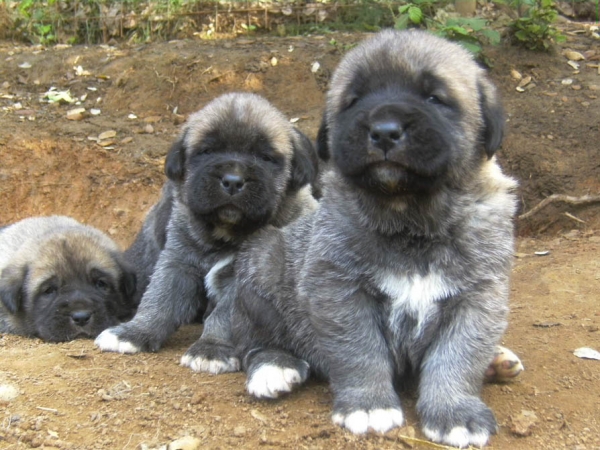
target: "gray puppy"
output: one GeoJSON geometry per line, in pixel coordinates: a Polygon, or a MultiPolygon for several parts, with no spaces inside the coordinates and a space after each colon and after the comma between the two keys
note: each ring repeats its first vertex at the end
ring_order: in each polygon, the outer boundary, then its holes
{"type": "Polygon", "coordinates": [[[347,53],[334,73],[318,140],[320,156],[332,155],[333,169],[323,177],[323,196],[317,211],[280,230],[267,228],[244,244],[235,265],[237,292],[232,318],[233,338],[248,376],[247,390],[256,397],[274,398],[305,381],[310,371],[329,380],[333,396],[333,422],[355,433],[383,432],[404,423],[398,389],[403,381],[418,381],[417,408],[425,436],[435,441],[459,447],[484,445],[497,428],[493,413],[479,398],[485,372],[506,326],[509,278],[513,248],[514,181],[502,174],[493,156],[502,140],[504,117],[496,90],[468,52],[458,45],[419,31],[398,32],[389,30],[376,35],[347,53]]]}
{"type": "Polygon", "coordinates": [[[157,351],[178,327],[204,315],[204,328],[201,338],[183,355],[182,364],[198,371],[222,372],[239,370],[239,363],[229,342],[229,323],[233,281],[231,264],[240,245],[250,236],[265,225],[283,226],[303,213],[316,208],[316,201],[312,198],[310,185],[317,173],[317,156],[311,142],[291,125],[287,119],[265,99],[254,94],[232,93],[217,98],[189,118],[178,140],[167,155],[165,169],[168,180],[163,190],[161,199],[149,213],[140,233],[126,255],[136,264],[144,293],[136,315],[131,322],[105,331],[95,341],[100,350],[127,353],[143,351],[157,351]]]}
{"type": "Polygon", "coordinates": [[[103,330],[131,317],[136,309],[132,300],[136,284],[134,271],[125,261],[119,248],[110,238],[100,231],[63,216],[29,218],[0,229],[0,332],[39,337],[47,341],[67,341],[80,337],[95,337],[103,330]]]}

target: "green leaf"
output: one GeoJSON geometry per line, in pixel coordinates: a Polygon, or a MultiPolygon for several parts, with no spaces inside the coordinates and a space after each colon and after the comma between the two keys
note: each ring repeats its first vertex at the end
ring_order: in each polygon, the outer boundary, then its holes
{"type": "Polygon", "coordinates": [[[412,6],[411,4],[407,4],[399,7],[399,13],[402,14],[406,13],[408,9],[412,6]]]}
{"type": "Polygon", "coordinates": [[[520,30],[515,33],[515,37],[522,41],[527,41],[527,34],[525,31],[521,30],[520,30]]]}
{"type": "Polygon", "coordinates": [[[478,55],[482,50],[482,49],[481,45],[471,42],[457,41],[459,44],[472,53],[476,55],[478,55]]]}
{"type": "Polygon", "coordinates": [[[422,10],[418,7],[414,6],[411,6],[408,11],[408,15],[411,22],[416,24],[420,24],[423,18],[423,14],[422,10]]]}
{"type": "Polygon", "coordinates": [[[485,19],[475,18],[471,18],[457,17],[459,18],[449,19],[447,22],[448,25],[452,25],[465,26],[472,29],[474,31],[479,31],[483,29],[487,26],[487,22],[485,19]]]}
{"type": "Polygon", "coordinates": [[[488,41],[491,45],[499,45],[501,41],[501,34],[497,30],[487,29],[483,29],[481,33],[488,41]]]}
{"type": "Polygon", "coordinates": [[[395,26],[394,24],[395,29],[402,30],[407,29],[409,24],[409,19],[408,15],[401,15],[395,22],[395,26]]]}

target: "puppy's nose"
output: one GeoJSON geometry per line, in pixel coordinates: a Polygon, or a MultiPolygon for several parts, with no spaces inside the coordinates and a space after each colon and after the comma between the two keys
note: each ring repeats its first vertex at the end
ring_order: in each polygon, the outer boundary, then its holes
{"type": "Polygon", "coordinates": [[[233,173],[226,173],[221,179],[221,185],[224,191],[230,195],[233,196],[237,194],[243,190],[245,184],[245,180],[240,175],[233,173]]]}
{"type": "Polygon", "coordinates": [[[404,132],[402,125],[396,121],[392,120],[384,120],[382,121],[377,121],[372,123],[370,127],[369,136],[372,145],[386,152],[397,145],[398,145],[404,132]]]}
{"type": "Polygon", "coordinates": [[[79,310],[77,311],[73,311],[71,314],[71,318],[75,325],[82,326],[86,325],[88,323],[92,316],[92,312],[88,310],[79,310]]]}

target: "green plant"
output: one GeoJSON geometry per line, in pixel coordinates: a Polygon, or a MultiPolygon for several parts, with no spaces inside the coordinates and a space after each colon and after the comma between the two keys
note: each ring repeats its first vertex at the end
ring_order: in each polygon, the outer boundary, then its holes
{"type": "Polygon", "coordinates": [[[395,28],[404,29],[413,26],[425,28],[433,33],[445,38],[456,41],[476,55],[480,56],[484,42],[494,45],[500,44],[500,34],[495,30],[489,28],[488,23],[484,18],[452,17],[437,12],[435,6],[441,3],[429,0],[413,0],[412,2],[401,6],[398,10],[399,14],[395,21],[395,28]]]}
{"type": "Polygon", "coordinates": [[[514,41],[532,50],[541,50],[548,51],[553,42],[564,42],[565,38],[552,24],[556,19],[558,14],[555,8],[553,0],[536,0],[531,6],[525,9],[523,15],[511,23],[509,27],[510,34],[514,41]]]}

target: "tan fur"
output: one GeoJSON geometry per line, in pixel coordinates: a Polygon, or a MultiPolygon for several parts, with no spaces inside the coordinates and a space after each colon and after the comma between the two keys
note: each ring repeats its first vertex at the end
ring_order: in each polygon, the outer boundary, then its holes
{"type": "Polygon", "coordinates": [[[246,94],[230,93],[220,97],[206,105],[203,109],[191,115],[181,133],[187,132],[186,139],[186,146],[189,152],[193,151],[194,144],[201,141],[204,135],[209,131],[214,129],[216,124],[227,122],[231,119],[236,119],[250,124],[263,131],[271,140],[275,149],[287,157],[293,153],[290,138],[293,127],[283,114],[278,111],[263,98],[253,94],[246,94]]]}

